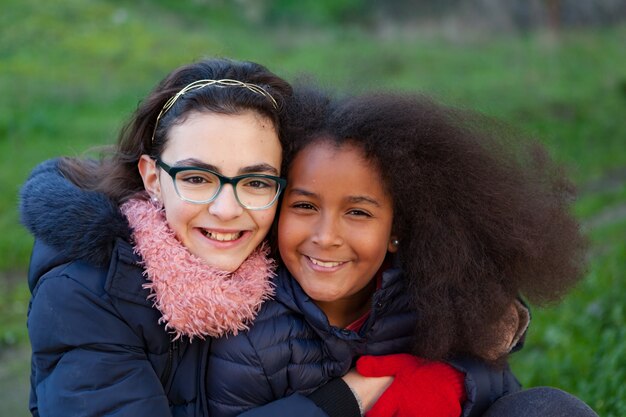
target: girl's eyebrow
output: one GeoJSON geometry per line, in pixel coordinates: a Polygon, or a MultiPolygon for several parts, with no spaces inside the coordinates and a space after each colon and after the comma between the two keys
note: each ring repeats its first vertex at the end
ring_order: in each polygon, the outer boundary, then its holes
{"type": "Polygon", "coordinates": [[[257,164],[245,167],[239,169],[239,174],[256,173],[266,173],[277,176],[280,174],[277,169],[271,165],[266,163],[257,164]]]}
{"type": "MultiPolygon", "coordinates": [[[[377,200],[372,198],[368,196],[356,195],[358,196],[349,196],[344,199],[351,204],[357,204],[364,203],[373,205],[377,207],[381,207],[381,204],[377,200]]],[[[299,188],[292,188],[288,193],[307,197],[319,197],[318,194],[299,188]]]]}
{"type": "Polygon", "coordinates": [[[289,190],[290,195],[291,194],[294,194],[307,197],[317,197],[317,194],[300,188],[293,188],[289,190]]]}
{"type": "Polygon", "coordinates": [[[380,203],[376,200],[370,197],[366,196],[350,196],[346,199],[351,203],[355,204],[364,203],[368,203],[377,207],[381,207],[380,203]]]}
{"type": "MultiPolygon", "coordinates": [[[[243,167],[238,169],[238,175],[248,174],[253,173],[265,173],[277,176],[279,175],[278,170],[274,167],[269,164],[265,163],[260,163],[254,165],[243,167]]],[[[191,166],[210,170],[221,174],[221,171],[216,165],[208,164],[200,160],[193,158],[189,158],[176,162],[175,166],[191,166]]]]}

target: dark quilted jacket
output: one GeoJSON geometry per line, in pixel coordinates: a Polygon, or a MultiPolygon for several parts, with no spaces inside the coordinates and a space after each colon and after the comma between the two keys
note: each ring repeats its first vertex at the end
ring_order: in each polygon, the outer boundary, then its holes
{"type": "Polygon", "coordinates": [[[382,288],[375,293],[371,316],[358,333],[330,326],[324,314],[310,299],[286,270],[280,270],[277,279],[277,292],[275,300],[265,303],[250,331],[231,337],[214,340],[209,363],[209,375],[226,375],[218,383],[208,382],[208,389],[210,411],[223,415],[239,412],[242,406],[249,407],[270,402],[296,392],[307,394],[332,378],[344,375],[351,368],[353,359],[366,354],[378,355],[410,351],[415,316],[409,309],[404,283],[398,270],[391,270],[383,274],[382,288]],[[235,386],[236,381],[245,381],[241,389],[225,389],[225,385],[235,386]]]}

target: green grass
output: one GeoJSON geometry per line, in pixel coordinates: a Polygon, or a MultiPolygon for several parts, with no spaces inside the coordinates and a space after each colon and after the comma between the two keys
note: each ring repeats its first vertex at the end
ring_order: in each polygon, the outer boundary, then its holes
{"type": "Polygon", "coordinates": [[[336,90],[352,92],[374,89],[395,89],[423,91],[450,104],[467,106],[499,118],[543,140],[557,159],[564,162],[583,193],[574,210],[591,237],[590,266],[586,279],[559,305],[534,311],[533,322],[525,350],[514,356],[513,367],[525,386],[557,385],[585,399],[602,417],[626,416],[626,347],[625,277],[626,195],[626,55],[621,40],[626,39],[626,26],[564,32],[557,37],[546,34],[450,37],[421,31],[395,36],[375,35],[354,26],[344,29],[330,27],[302,30],[246,22],[229,8],[209,8],[205,2],[139,1],[130,6],[122,1],[74,0],[43,2],[32,0],[6,0],[0,18],[0,229],[0,272],[0,345],[21,344],[26,338],[24,325],[28,296],[24,277],[33,240],[19,224],[16,208],[18,188],[36,164],[55,155],[79,155],[92,146],[114,142],[119,127],[156,82],[176,66],[206,56],[222,56],[259,61],[290,80],[306,72],[336,90]]]}
{"type": "Polygon", "coordinates": [[[0,316],[3,322],[0,328],[0,346],[7,345],[11,345],[25,342],[28,339],[25,331],[26,319],[26,314],[28,306],[29,296],[25,272],[0,272],[0,316]]]}

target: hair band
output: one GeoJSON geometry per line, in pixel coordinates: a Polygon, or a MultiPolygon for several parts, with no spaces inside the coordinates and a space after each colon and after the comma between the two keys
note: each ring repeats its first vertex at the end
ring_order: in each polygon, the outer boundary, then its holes
{"type": "Polygon", "coordinates": [[[197,80],[182,88],[179,92],[169,99],[168,99],[159,113],[156,119],[155,125],[152,136],[152,143],[154,139],[160,118],[172,107],[179,98],[188,92],[214,85],[221,87],[240,87],[245,88],[254,93],[266,97],[271,103],[274,109],[278,109],[278,103],[270,93],[258,85],[231,79],[221,79],[217,80],[205,79],[197,80]]]}

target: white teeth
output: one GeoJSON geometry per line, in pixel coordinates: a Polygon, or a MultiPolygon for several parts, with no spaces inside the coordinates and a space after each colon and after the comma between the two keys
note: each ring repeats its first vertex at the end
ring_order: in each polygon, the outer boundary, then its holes
{"type": "Polygon", "coordinates": [[[309,257],[309,258],[313,264],[324,267],[329,268],[335,267],[340,265],[344,262],[326,262],[318,260],[314,258],[309,257]]]}
{"type": "Polygon", "coordinates": [[[219,241],[232,241],[237,239],[241,236],[241,232],[231,233],[221,233],[215,232],[205,231],[205,235],[211,239],[219,241]]]}

